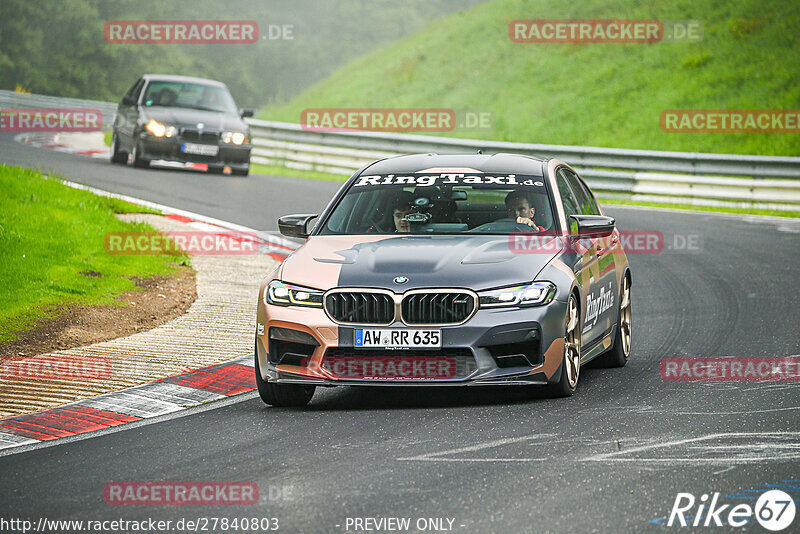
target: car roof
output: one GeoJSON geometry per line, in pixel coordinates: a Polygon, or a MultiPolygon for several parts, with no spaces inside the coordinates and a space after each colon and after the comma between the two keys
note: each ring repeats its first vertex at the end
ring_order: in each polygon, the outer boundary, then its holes
{"type": "Polygon", "coordinates": [[[144,74],[143,78],[149,81],[165,81],[176,82],[199,83],[207,85],[211,85],[221,87],[226,87],[224,83],[214,80],[195,77],[176,75],[152,74],[144,74]]]}
{"type": "Polygon", "coordinates": [[[471,169],[483,173],[511,173],[544,176],[543,171],[546,160],[541,158],[519,154],[499,153],[497,154],[415,154],[392,157],[375,162],[363,170],[361,174],[376,174],[430,172],[457,168],[471,169]]]}

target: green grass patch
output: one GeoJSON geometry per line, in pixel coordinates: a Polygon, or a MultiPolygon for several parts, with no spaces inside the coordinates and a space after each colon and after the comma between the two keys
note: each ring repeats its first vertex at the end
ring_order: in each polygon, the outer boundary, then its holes
{"type": "Polygon", "coordinates": [[[130,278],[170,274],[181,264],[188,264],[188,255],[109,255],[104,248],[104,235],[109,232],[154,231],[149,225],[124,223],[114,217],[114,213],[155,212],[117,199],[94,195],[89,192],[68,187],[55,178],[44,176],[38,171],[0,164],[0,248],[2,255],[0,266],[0,341],[7,341],[29,328],[38,320],[56,315],[61,306],[78,303],[88,305],[123,305],[114,300],[117,295],[136,288],[130,278]],[[101,273],[102,277],[86,276],[85,272],[101,273]]]}
{"type": "Polygon", "coordinates": [[[278,176],[297,177],[311,179],[342,182],[346,181],[352,174],[343,175],[317,171],[309,171],[294,169],[277,165],[267,165],[251,163],[251,173],[278,176]]]}
{"type": "Polygon", "coordinates": [[[604,198],[598,195],[598,201],[603,206],[622,205],[652,207],[687,210],[703,212],[711,212],[741,214],[758,215],[792,218],[800,218],[800,212],[776,210],[727,207],[705,206],[701,206],[689,204],[678,204],[643,201],[636,201],[612,198],[604,198]]]}
{"type": "Polygon", "coordinates": [[[800,136],[796,133],[666,133],[660,128],[660,112],[670,109],[796,109],[800,107],[800,69],[796,68],[800,51],[800,12],[794,3],[783,0],[745,0],[734,2],[599,0],[566,3],[560,0],[496,0],[435,20],[415,34],[356,59],[287,103],[272,105],[259,113],[260,118],[298,123],[304,108],[443,108],[492,112],[492,129],[478,134],[465,131],[444,132],[440,135],[520,142],[679,151],[800,156],[800,136]],[[564,19],[626,19],[701,20],[705,37],[699,42],[564,44],[511,42],[507,24],[514,19],[564,19]]]}

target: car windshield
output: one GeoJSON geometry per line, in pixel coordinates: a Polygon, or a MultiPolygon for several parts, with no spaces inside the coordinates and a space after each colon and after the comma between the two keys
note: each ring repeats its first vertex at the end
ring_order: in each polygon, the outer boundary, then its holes
{"type": "Polygon", "coordinates": [[[554,225],[548,190],[541,176],[508,174],[460,173],[415,173],[411,174],[388,174],[361,176],[356,179],[328,217],[319,233],[325,235],[395,234],[399,233],[420,234],[473,234],[506,235],[516,232],[554,230],[554,225]]]}
{"type": "Polygon", "coordinates": [[[228,113],[236,113],[237,109],[233,99],[226,87],[207,85],[196,83],[189,83],[166,81],[153,81],[148,85],[142,105],[149,106],[178,107],[228,113]]]}

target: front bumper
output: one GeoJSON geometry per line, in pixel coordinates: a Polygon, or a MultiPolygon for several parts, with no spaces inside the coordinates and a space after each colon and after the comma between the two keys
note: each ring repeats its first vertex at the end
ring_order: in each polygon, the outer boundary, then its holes
{"type": "Polygon", "coordinates": [[[247,143],[240,145],[235,145],[219,141],[215,143],[197,143],[197,141],[186,141],[180,136],[169,138],[165,137],[159,138],[143,132],[139,138],[143,157],[149,160],[159,160],[174,161],[184,163],[197,163],[206,164],[211,168],[219,168],[230,167],[236,170],[245,170],[249,169],[250,156],[252,145],[247,143]],[[185,142],[200,144],[218,147],[218,153],[214,156],[210,156],[184,153],[181,148],[185,142]]]}
{"type": "MultiPolygon", "coordinates": [[[[482,385],[545,384],[557,380],[563,358],[563,336],[567,304],[556,299],[541,307],[480,309],[465,323],[455,326],[430,327],[442,330],[442,350],[417,350],[413,351],[353,348],[354,329],[359,326],[341,326],[333,322],[322,309],[267,305],[260,298],[257,317],[256,351],[262,378],[269,382],[290,384],[311,384],[321,386],[354,385],[382,386],[387,385],[482,385]],[[401,359],[407,354],[413,354],[412,358],[420,358],[422,354],[429,354],[431,358],[444,358],[458,353],[460,374],[449,378],[380,378],[337,375],[327,358],[364,356],[368,353],[371,359],[382,357],[401,359]],[[289,350],[276,339],[276,328],[300,332],[307,345],[292,345],[289,350]],[[525,359],[512,355],[521,346],[525,359]]],[[[385,328],[416,328],[397,322],[385,328]]]]}

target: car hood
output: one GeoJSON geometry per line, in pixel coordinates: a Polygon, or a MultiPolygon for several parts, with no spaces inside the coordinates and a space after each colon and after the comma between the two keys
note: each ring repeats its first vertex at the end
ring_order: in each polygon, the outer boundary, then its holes
{"type": "Polygon", "coordinates": [[[281,277],[284,281],[324,290],[339,286],[383,288],[397,291],[425,287],[464,287],[477,290],[516,284],[532,281],[543,267],[553,258],[554,253],[521,254],[510,249],[508,236],[385,236],[313,236],[286,260],[281,277]],[[409,280],[401,285],[394,282],[395,277],[405,277],[409,280]]]}
{"type": "Polygon", "coordinates": [[[203,129],[207,131],[246,131],[246,125],[237,115],[186,108],[149,107],[144,109],[144,115],[147,119],[151,118],[164,124],[171,125],[181,128],[187,128],[200,129],[198,124],[203,124],[203,129]]]}

